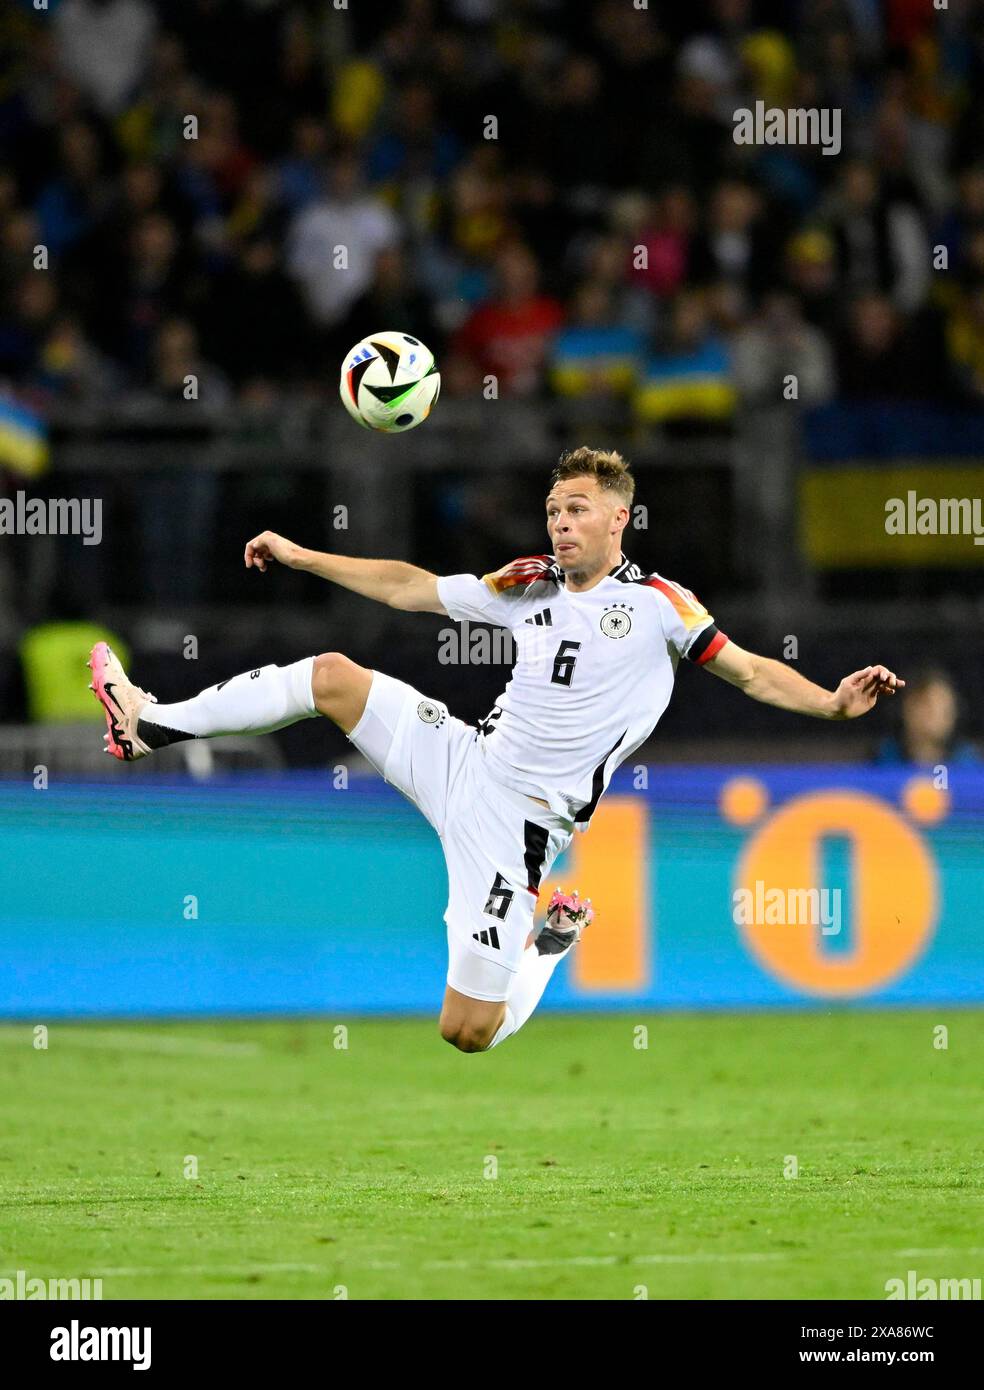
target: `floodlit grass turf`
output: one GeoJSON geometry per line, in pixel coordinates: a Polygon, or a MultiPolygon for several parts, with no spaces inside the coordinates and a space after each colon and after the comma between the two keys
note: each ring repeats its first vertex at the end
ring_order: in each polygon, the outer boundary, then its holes
{"type": "Polygon", "coordinates": [[[489,1055],[460,1055],[440,1040],[433,1020],[349,1020],[348,1050],[335,1050],[332,1023],[323,1020],[51,1025],[47,1052],[34,1049],[30,1025],[0,1027],[0,1276],[103,1276],[105,1298],[331,1298],[342,1285],[352,1299],[632,1299],[644,1284],[650,1298],[883,1297],[886,1278],[984,1276],[980,1082],[984,1069],[984,1012],[941,1008],[929,1011],[723,1016],[536,1016],[521,1034],[489,1055]],[[933,1049],[933,1027],[948,1024],[949,1049],[933,1049]],[[633,1029],[648,1025],[648,1051],[633,1048],[633,1029]],[[800,1177],[783,1178],[787,1154],[798,1158],[800,1177]],[[186,1155],[197,1156],[198,1179],[184,1177],[186,1155]]]}

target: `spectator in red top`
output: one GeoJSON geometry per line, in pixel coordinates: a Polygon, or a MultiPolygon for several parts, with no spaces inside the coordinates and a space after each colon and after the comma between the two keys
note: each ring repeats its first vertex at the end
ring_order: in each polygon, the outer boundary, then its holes
{"type": "Polygon", "coordinates": [[[219,193],[225,200],[232,200],[241,193],[255,162],[254,157],[241,140],[238,127],[238,113],[233,99],[227,93],[213,92],[206,97],[198,141],[202,156],[202,163],[211,173],[219,193]]]}
{"type": "Polygon", "coordinates": [[[555,298],[539,293],[539,272],[535,258],[525,244],[511,241],[500,250],[496,259],[497,288],[494,297],[478,306],[467,319],[453,342],[453,359],[448,373],[451,390],[462,393],[483,388],[487,376],[496,377],[498,395],[531,396],[540,388],[552,339],[564,319],[562,307],[555,298]]]}
{"type": "Polygon", "coordinates": [[[663,191],[657,202],[654,221],[642,234],[639,244],[645,248],[646,254],[638,270],[638,278],[645,287],[659,299],[671,299],[682,287],[687,277],[697,217],[696,202],[690,190],[684,185],[674,184],[663,191]]]}

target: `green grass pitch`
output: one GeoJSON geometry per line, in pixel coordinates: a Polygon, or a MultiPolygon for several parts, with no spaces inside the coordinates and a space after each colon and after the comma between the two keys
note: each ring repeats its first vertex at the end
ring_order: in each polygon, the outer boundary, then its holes
{"type": "Polygon", "coordinates": [[[348,1048],[335,1047],[334,1021],[289,1020],[50,1024],[47,1050],[37,1049],[27,1023],[0,1027],[0,1277],[102,1277],[104,1298],[596,1299],[885,1297],[885,1281],[915,1268],[921,1277],[980,1277],[984,1272],[980,1081],[984,1072],[984,1010],[936,1010],[752,1015],[536,1015],[520,1034],[488,1055],[461,1055],[440,1040],[434,1020],[348,1019],[348,1048]],[[946,1050],[933,1047],[938,1024],[950,1030],[946,1050]],[[634,1047],[635,1028],[648,1027],[648,1048],[634,1047]]]}

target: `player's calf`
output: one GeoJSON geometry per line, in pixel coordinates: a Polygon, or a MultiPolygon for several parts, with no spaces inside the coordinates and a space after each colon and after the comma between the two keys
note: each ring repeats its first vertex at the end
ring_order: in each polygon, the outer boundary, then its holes
{"type": "Polygon", "coordinates": [[[229,734],[259,734],[271,732],[318,715],[313,690],[314,657],[308,657],[284,667],[268,665],[230,677],[188,699],[164,705],[132,683],[106,642],[95,645],[88,661],[94,677],[90,686],[106,712],[108,732],[105,738],[108,752],[127,762],[174,743],[229,734]]]}

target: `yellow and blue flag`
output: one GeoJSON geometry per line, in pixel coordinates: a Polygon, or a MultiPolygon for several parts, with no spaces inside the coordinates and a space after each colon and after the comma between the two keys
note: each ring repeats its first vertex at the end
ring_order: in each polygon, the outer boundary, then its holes
{"type": "Polygon", "coordinates": [[[48,463],[48,446],[47,431],[43,421],[37,414],[21,404],[8,398],[0,398],[0,467],[26,477],[36,477],[44,471],[48,463]]]}

